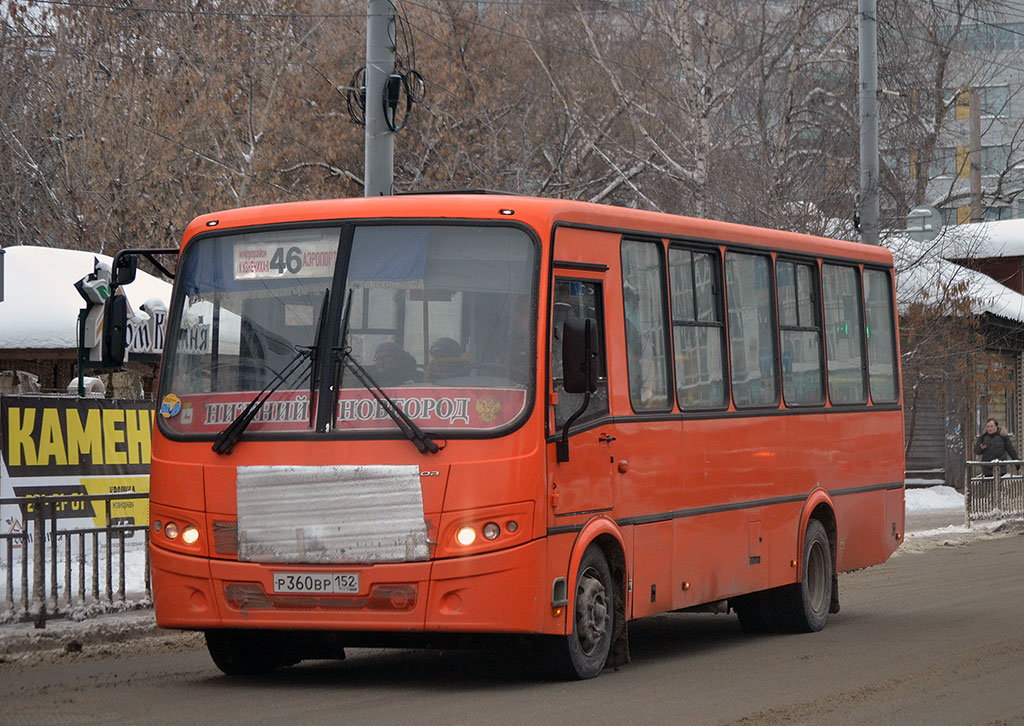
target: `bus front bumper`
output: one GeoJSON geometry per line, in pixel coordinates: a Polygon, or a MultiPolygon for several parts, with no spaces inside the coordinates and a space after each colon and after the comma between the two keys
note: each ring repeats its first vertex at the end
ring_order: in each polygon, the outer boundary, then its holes
{"type": "Polygon", "coordinates": [[[520,633],[558,632],[558,623],[551,622],[550,583],[545,583],[546,540],[537,540],[515,548],[466,557],[425,562],[377,564],[370,566],[318,566],[287,564],[260,564],[189,556],[151,547],[151,563],[156,620],[160,627],[199,630],[218,628],[319,629],[323,630],[520,633]],[[274,577],[282,573],[359,574],[359,592],[348,595],[274,592],[274,577]]]}

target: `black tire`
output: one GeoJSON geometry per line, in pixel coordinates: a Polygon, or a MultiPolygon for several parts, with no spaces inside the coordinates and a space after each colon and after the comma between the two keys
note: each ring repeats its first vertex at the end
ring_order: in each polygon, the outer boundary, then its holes
{"type": "Polygon", "coordinates": [[[552,638],[552,662],[556,677],[568,680],[579,680],[593,678],[601,673],[607,662],[611,646],[615,614],[614,604],[615,598],[610,568],[602,551],[597,545],[590,545],[584,553],[577,572],[573,613],[572,631],[568,636],[552,638]]]}
{"type": "Polygon", "coordinates": [[[286,665],[291,665],[298,662],[291,654],[285,633],[273,631],[233,630],[210,630],[205,632],[206,643],[210,655],[216,666],[225,674],[231,676],[247,676],[266,675],[286,665]]]}
{"type": "Polygon", "coordinates": [[[822,524],[813,518],[808,524],[804,539],[803,558],[803,575],[801,582],[781,588],[777,592],[778,601],[775,609],[780,628],[788,632],[818,632],[827,624],[832,597],[834,562],[827,534],[822,524]]]}

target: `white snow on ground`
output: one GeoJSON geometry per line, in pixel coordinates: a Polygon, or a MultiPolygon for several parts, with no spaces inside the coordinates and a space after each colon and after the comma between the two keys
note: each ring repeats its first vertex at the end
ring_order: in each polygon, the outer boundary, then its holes
{"type": "Polygon", "coordinates": [[[966,523],[964,495],[949,486],[940,485],[921,488],[910,488],[905,491],[906,524],[905,541],[895,555],[920,552],[936,546],[958,546],[974,539],[1008,535],[1019,532],[1019,524],[1002,520],[976,520],[968,527],[966,523]]]}
{"type": "Polygon", "coordinates": [[[958,492],[954,488],[942,485],[925,488],[914,488],[906,490],[905,494],[906,512],[913,512],[954,509],[964,510],[964,495],[958,492]]]}

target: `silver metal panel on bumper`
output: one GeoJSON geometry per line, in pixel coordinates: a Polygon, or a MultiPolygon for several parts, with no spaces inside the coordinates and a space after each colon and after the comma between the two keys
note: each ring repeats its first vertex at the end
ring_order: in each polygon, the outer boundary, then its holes
{"type": "Polygon", "coordinates": [[[326,564],[425,561],[429,555],[418,466],[267,466],[239,467],[237,477],[238,532],[238,560],[250,562],[326,564]]]}

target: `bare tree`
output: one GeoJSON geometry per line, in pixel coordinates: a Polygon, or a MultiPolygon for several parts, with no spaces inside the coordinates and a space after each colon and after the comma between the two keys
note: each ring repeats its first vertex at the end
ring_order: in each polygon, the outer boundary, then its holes
{"type": "Polygon", "coordinates": [[[1008,84],[1007,75],[1017,76],[1023,37],[1010,26],[997,24],[998,11],[1006,11],[1005,3],[988,0],[964,0],[953,6],[932,0],[919,3],[883,2],[879,10],[881,63],[880,82],[886,92],[881,108],[882,177],[883,209],[888,211],[888,228],[900,227],[909,209],[924,204],[945,208],[970,204],[969,173],[968,99],[973,92],[981,95],[982,135],[988,148],[982,148],[982,158],[972,160],[983,168],[983,197],[986,207],[1010,204],[1024,191],[1024,178],[1015,167],[1024,160],[1024,120],[1009,111],[1024,100],[1019,83],[1008,84]]]}

